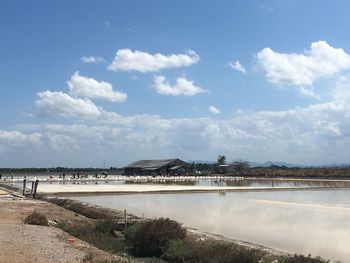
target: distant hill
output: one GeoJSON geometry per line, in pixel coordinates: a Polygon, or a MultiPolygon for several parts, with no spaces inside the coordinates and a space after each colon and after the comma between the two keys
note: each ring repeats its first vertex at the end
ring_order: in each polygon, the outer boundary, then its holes
{"type": "MultiPolygon", "coordinates": [[[[296,164],[284,162],[276,162],[268,161],[263,163],[255,162],[248,162],[250,167],[269,167],[272,165],[281,166],[285,166],[289,168],[304,167],[306,166],[302,165],[296,164]]],[[[215,164],[216,162],[217,161],[199,160],[189,160],[188,163],[194,163],[211,164],[215,164]]],[[[228,165],[231,162],[227,162],[228,165]]]]}
{"type": "MultiPolygon", "coordinates": [[[[298,164],[285,162],[277,161],[267,161],[262,163],[258,162],[248,162],[250,167],[254,168],[255,167],[269,167],[272,165],[280,166],[284,166],[290,168],[296,168],[315,167],[349,167],[350,165],[350,164],[343,163],[339,163],[319,165],[313,165],[309,166],[298,164]]],[[[189,160],[188,163],[194,163],[192,162],[199,164],[197,163],[206,164],[215,164],[216,162],[217,161],[199,160],[189,160]]],[[[229,164],[232,162],[227,162],[225,163],[229,164]]]]}
{"type": "Polygon", "coordinates": [[[268,161],[263,163],[253,162],[249,162],[250,167],[270,167],[272,165],[280,166],[284,166],[289,168],[306,167],[303,165],[296,164],[284,162],[276,162],[268,161]]]}
{"type": "Polygon", "coordinates": [[[186,162],[189,163],[194,163],[192,162],[196,163],[209,164],[213,164],[217,162],[215,161],[201,160],[190,160],[186,162]]]}

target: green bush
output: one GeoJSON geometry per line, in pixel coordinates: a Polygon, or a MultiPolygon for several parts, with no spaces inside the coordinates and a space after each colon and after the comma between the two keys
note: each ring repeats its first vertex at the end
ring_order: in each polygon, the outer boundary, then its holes
{"type": "Polygon", "coordinates": [[[115,222],[111,220],[101,220],[97,221],[94,227],[94,229],[95,231],[107,234],[114,235],[114,232],[117,228],[118,224],[115,222]]]}
{"type": "Polygon", "coordinates": [[[165,251],[168,246],[169,242],[172,240],[185,238],[186,234],[186,230],[177,222],[166,218],[161,218],[149,221],[139,222],[127,228],[124,232],[127,244],[131,246],[131,250],[133,254],[137,256],[156,257],[160,257],[165,251]]]}
{"type": "Polygon", "coordinates": [[[111,233],[112,229],[113,222],[102,221],[104,222],[98,222],[95,224],[91,224],[83,223],[79,225],[68,222],[61,222],[56,226],[59,228],[73,236],[89,243],[100,249],[117,254],[125,251],[125,245],[123,240],[119,238],[114,237],[113,233],[111,233]]]}
{"type": "Polygon", "coordinates": [[[223,242],[217,241],[200,241],[196,242],[193,242],[191,246],[191,262],[214,263],[238,262],[241,263],[254,263],[259,262],[263,255],[263,253],[257,250],[249,249],[230,243],[223,242]]]}
{"type": "Polygon", "coordinates": [[[48,220],[45,215],[36,211],[34,211],[24,219],[24,223],[34,225],[48,226],[48,220]]]}
{"type": "Polygon", "coordinates": [[[170,262],[175,262],[177,263],[184,262],[187,257],[188,257],[189,249],[186,243],[182,240],[177,239],[175,240],[170,240],[168,247],[165,252],[163,256],[164,258],[165,259],[170,262]]]}

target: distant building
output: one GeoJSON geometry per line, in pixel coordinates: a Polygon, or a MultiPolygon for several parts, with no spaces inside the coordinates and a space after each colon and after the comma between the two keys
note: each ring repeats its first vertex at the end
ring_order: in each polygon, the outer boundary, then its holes
{"type": "Polygon", "coordinates": [[[127,175],[185,175],[191,172],[191,165],[179,159],[167,159],[163,160],[141,160],[131,163],[124,167],[124,174],[127,175]]]}
{"type": "Polygon", "coordinates": [[[236,166],[231,164],[222,164],[224,165],[219,165],[218,168],[217,172],[220,174],[226,174],[235,173],[236,171],[236,166]]]}

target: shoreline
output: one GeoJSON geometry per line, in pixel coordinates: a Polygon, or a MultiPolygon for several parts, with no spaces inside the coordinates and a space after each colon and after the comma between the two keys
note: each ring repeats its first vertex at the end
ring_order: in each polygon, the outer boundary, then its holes
{"type": "MultiPolygon", "coordinates": [[[[121,220],[123,217],[124,212],[118,209],[113,209],[107,208],[89,203],[75,200],[65,197],[58,197],[50,195],[42,195],[39,200],[32,199],[23,197],[20,198],[34,202],[47,204],[39,206],[46,206],[50,204],[68,211],[70,210],[71,214],[72,214],[71,219],[76,219],[77,215],[84,217],[86,216],[85,214],[89,208],[95,209],[100,211],[102,215],[106,216],[106,218],[113,218],[121,220]],[[83,213],[75,211],[74,208],[75,205],[80,205],[80,208],[83,213]],[[53,201],[54,200],[60,200],[61,205],[53,201]]],[[[196,239],[200,240],[204,240],[222,242],[229,244],[234,244],[248,249],[252,249],[258,251],[263,252],[267,261],[262,261],[272,263],[277,259],[279,260],[284,257],[292,257],[294,253],[277,249],[259,244],[243,240],[234,239],[223,235],[205,231],[192,227],[184,225],[188,232],[191,237],[197,237],[196,239]]],[[[127,213],[128,220],[149,220],[140,217],[131,213],[127,213]]],[[[21,195],[15,192],[10,193],[9,189],[2,190],[6,192],[17,196],[21,195]]],[[[88,220],[95,220],[90,218],[92,217],[87,216],[88,220]]],[[[0,185],[0,193],[2,189],[0,185]]],[[[93,246],[88,246],[91,248],[93,246]]]]}
{"type": "MultiPolygon", "coordinates": [[[[52,175],[48,174],[26,174],[27,181],[32,181],[37,179],[42,182],[49,183],[58,183],[65,182],[69,183],[90,182],[131,182],[135,183],[156,182],[183,182],[190,181],[188,182],[203,181],[213,181],[217,180],[228,181],[253,180],[257,180],[284,181],[299,181],[306,182],[304,181],[319,182],[350,182],[350,177],[300,177],[296,176],[288,177],[284,177],[278,176],[274,177],[252,176],[246,176],[229,175],[231,174],[224,175],[216,174],[205,176],[155,176],[157,177],[149,176],[137,176],[115,175],[111,174],[106,177],[101,177],[95,178],[90,175],[88,178],[75,178],[67,177],[66,179],[58,178],[60,176],[57,174],[52,175]]],[[[14,183],[23,182],[24,174],[19,175],[15,174],[13,179],[7,177],[0,179],[0,183],[14,183]]]]}
{"type": "Polygon", "coordinates": [[[340,190],[349,190],[349,187],[307,187],[303,188],[299,187],[295,188],[288,188],[284,187],[282,188],[273,187],[269,188],[262,188],[226,189],[188,189],[166,190],[146,190],[134,191],[130,190],[122,191],[118,190],[112,191],[76,191],[72,192],[68,191],[60,192],[39,192],[45,194],[52,196],[60,197],[75,196],[98,195],[119,195],[142,194],[179,194],[202,193],[216,193],[221,194],[219,193],[240,192],[268,192],[297,191],[317,191],[340,190]]]}
{"type": "MultiPolygon", "coordinates": [[[[0,184],[0,201],[1,199],[1,194],[11,195],[11,196],[19,198],[22,200],[28,200],[39,203],[44,202],[48,204],[53,204],[66,210],[74,212],[74,218],[78,213],[80,217],[85,215],[71,210],[64,206],[60,205],[52,200],[60,200],[63,202],[69,201],[69,206],[74,203],[86,208],[90,208],[102,211],[101,212],[106,218],[111,217],[111,218],[116,217],[123,215],[123,211],[119,209],[114,209],[108,208],[101,206],[95,205],[87,202],[83,202],[62,196],[47,195],[38,199],[34,199],[28,198],[22,196],[14,189],[11,191],[10,189],[2,188],[0,184]]],[[[184,225],[184,226],[192,236],[197,236],[202,239],[203,237],[215,240],[223,241],[231,243],[248,248],[259,250],[263,251],[274,256],[279,256],[292,255],[292,253],[285,251],[279,250],[274,248],[251,242],[243,240],[240,240],[229,237],[215,233],[209,232],[192,227],[184,225]]],[[[127,213],[128,220],[147,220],[150,218],[146,218],[146,219],[132,213],[127,213]]]]}
{"type": "MultiPolygon", "coordinates": [[[[118,194],[156,193],[196,193],[217,192],[221,193],[232,192],[283,191],[313,191],[350,189],[350,180],[324,179],[277,178],[223,177],[214,176],[206,177],[187,176],[183,177],[131,177],[120,176],[112,178],[89,178],[58,180],[54,178],[39,178],[38,192],[57,196],[76,195],[118,194]],[[237,182],[236,186],[223,184],[223,185],[213,183],[218,181],[220,182],[233,181],[237,182]],[[288,182],[305,182],[305,184],[293,184],[289,185],[288,182]],[[252,181],[256,181],[256,187],[252,181]],[[246,180],[247,183],[240,184],[246,180]],[[258,181],[262,182],[260,187],[258,181]],[[273,182],[277,182],[275,186],[273,182]],[[282,183],[281,187],[278,183],[282,183]],[[285,181],[287,185],[283,184],[285,181]]],[[[20,188],[23,180],[17,179],[14,181],[6,181],[2,185],[15,184],[20,188]]],[[[31,182],[28,177],[27,186],[31,182]]]]}
{"type": "MultiPolygon", "coordinates": [[[[227,243],[231,243],[245,248],[260,251],[266,253],[266,257],[275,257],[292,256],[293,253],[277,249],[260,244],[251,242],[245,240],[241,240],[226,236],[211,232],[209,232],[196,228],[184,225],[183,226],[187,231],[190,236],[200,240],[205,240],[218,241],[227,243]]],[[[124,212],[119,209],[114,209],[101,206],[90,203],[64,197],[60,196],[53,196],[49,195],[41,200],[61,206],[57,202],[59,199],[59,203],[63,203],[68,200],[68,204],[62,206],[64,209],[70,209],[66,207],[71,207],[75,205],[80,205],[85,210],[90,208],[102,211],[102,214],[106,214],[106,218],[114,218],[120,216],[124,212]]],[[[153,218],[146,218],[127,212],[127,221],[138,221],[149,220],[153,218]]],[[[77,210],[71,210],[75,212],[77,210]]]]}
{"type": "Polygon", "coordinates": [[[11,190],[0,187],[0,242],[1,246],[0,253],[0,262],[33,263],[50,263],[54,262],[67,263],[85,263],[118,262],[122,263],[131,262],[139,262],[135,260],[131,261],[127,258],[112,254],[106,251],[100,249],[82,240],[72,236],[61,229],[54,226],[60,221],[67,220],[71,220],[71,222],[84,222],[88,223],[93,222],[91,219],[63,208],[42,200],[27,198],[11,190]],[[25,224],[24,219],[35,211],[44,215],[48,220],[49,225],[45,226],[32,224],[25,224]]]}
{"type": "Polygon", "coordinates": [[[255,243],[244,240],[236,239],[219,234],[205,231],[196,228],[185,226],[185,227],[188,231],[189,232],[194,235],[198,235],[199,237],[204,235],[206,237],[215,240],[228,242],[232,243],[249,248],[263,251],[269,254],[277,256],[288,256],[293,255],[293,253],[286,251],[281,250],[255,243]]]}

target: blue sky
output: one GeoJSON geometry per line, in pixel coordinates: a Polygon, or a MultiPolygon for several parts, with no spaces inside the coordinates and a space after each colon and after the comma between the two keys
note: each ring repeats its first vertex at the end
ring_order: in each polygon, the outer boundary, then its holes
{"type": "Polygon", "coordinates": [[[243,159],[262,162],[271,160],[308,164],[348,163],[350,155],[350,122],[349,101],[350,42],[347,33],[350,23],[348,12],[350,5],[347,1],[285,1],[29,1],[0,1],[0,74],[1,78],[0,129],[0,167],[44,166],[101,166],[104,159],[107,166],[120,166],[137,159],[179,157],[185,160],[214,160],[220,154],[225,154],[228,160],[243,159]]]}

